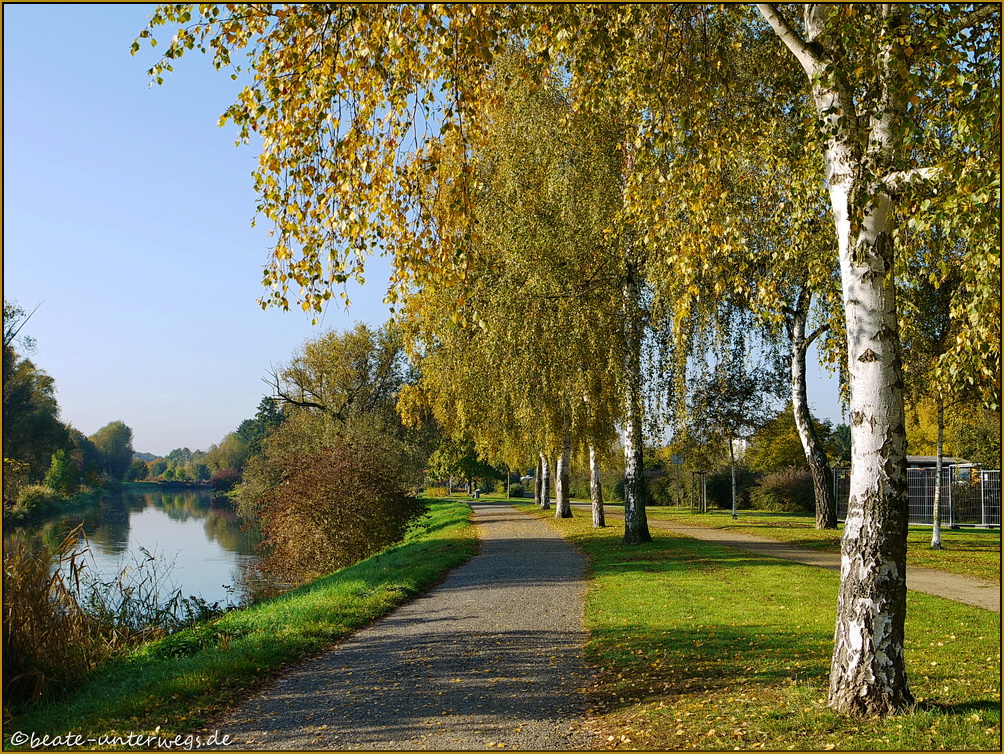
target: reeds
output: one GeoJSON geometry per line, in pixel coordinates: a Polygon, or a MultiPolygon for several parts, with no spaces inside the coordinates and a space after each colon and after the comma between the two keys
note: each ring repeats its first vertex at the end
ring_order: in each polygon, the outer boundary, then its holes
{"type": "Polygon", "coordinates": [[[171,564],[158,559],[146,550],[113,579],[101,579],[90,565],[89,546],[81,526],[69,532],[57,547],[49,547],[28,536],[17,538],[4,548],[3,593],[3,686],[5,705],[44,699],[67,691],[103,661],[144,641],[154,639],[222,612],[219,604],[209,604],[199,598],[185,597],[168,583],[171,564]]]}

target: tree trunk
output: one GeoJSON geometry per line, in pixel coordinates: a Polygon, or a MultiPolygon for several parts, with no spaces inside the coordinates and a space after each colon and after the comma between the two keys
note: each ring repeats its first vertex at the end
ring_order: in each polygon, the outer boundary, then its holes
{"type": "Polygon", "coordinates": [[[535,473],[534,482],[534,501],[535,505],[543,509],[542,484],[542,468],[541,457],[538,456],[535,473]]]}
{"type": "Polygon", "coordinates": [[[572,518],[572,510],[570,504],[570,480],[571,438],[570,434],[566,433],[564,439],[562,451],[557,464],[556,497],[556,518],[572,518]]]}
{"type": "Polygon", "coordinates": [[[832,473],[824,450],[815,431],[807,399],[806,372],[806,354],[812,342],[824,329],[816,329],[809,337],[805,335],[806,321],[810,310],[812,294],[806,285],[799,292],[797,302],[790,321],[791,359],[791,379],[792,401],[795,423],[812,478],[814,491],[817,529],[837,529],[836,511],[832,491],[832,473]]]}
{"type": "Polygon", "coordinates": [[[540,508],[543,510],[550,510],[550,468],[549,463],[545,455],[541,452],[540,456],[541,462],[541,497],[540,508]]]}
{"type": "Polygon", "coordinates": [[[734,438],[729,437],[729,448],[731,479],[732,516],[733,521],[737,519],[737,498],[736,481],[735,468],[734,445],[734,438]]]}
{"type": "Polygon", "coordinates": [[[507,468],[507,474],[506,479],[507,483],[506,487],[507,491],[506,496],[507,500],[511,499],[511,481],[512,473],[511,469],[507,468]]]}
{"type": "Polygon", "coordinates": [[[903,23],[904,6],[893,4],[877,6],[883,17],[875,34],[879,46],[872,59],[878,70],[873,102],[861,102],[866,111],[860,113],[852,91],[846,86],[839,45],[829,38],[833,14],[841,12],[840,7],[820,3],[802,6],[806,38],[802,38],[772,4],[759,5],[762,14],[805,70],[826,140],[824,162],[837,239],[848,351],[849,415],[853,447],[848,507],[841,547],[841,579],[828,704],[841,714],[886,714],[900,711],[913,701],[907,682],[903,649],[906,606],[906,542],[908,511],[902,369],[894,277],[893,202],[890,190],[898,176],[890,167],[902,153],[906,99],[902,70],[910,66],[895,32],[903,23]]]}
{"type": "Polygon", "coordinates": [[[942,479],[943,459],[944,423],[944,402],[939,393],[936,400],[937,410],[937,456],[936,461],[932,513],[932,532],[931,549],[943,550],[941,539],[941,525],[940,506],[942,479]]]}
{"type": "Polygon", "coordinates": [[[605,527],[605,519],[603,505],[603,501],[600,470],[594,445],[590,444],[589,449],[590,488],[592,515],[593,526],[596,528],[605,527]]]}
{"type": "Polygon", "coordinates": [[[653,541],[648,527],[645,507],[647,499],[643,467],[642,385],[641,364],[642,327],[640,305],[641,295],[639,275],[636,263],[629,258],[626,262],[623,290],[624,381],[624,399],[625,403],[622,440],[625,460],[624,499],[625,534],[623,544],[635,544],[653,541]]]}
{"type": "MultiPolygon", "coordinates": [[[[864,226],[854,239],[848,227],[840,234],[850,382],[850,419],[853,451],[847,515],[842,539],[841,576],[834,652],[830,680],[830,707],[851,714],[890,714],[913,702],[907,683],[903,653],[906,602],[906,543],[908,508],[905,451],[906,447],[901,366],[893,273],[893,242],[884,201],[880,206],[867,216],[864,226]]],[[[848,184],[839,181],[830,191],[838,195],[848,184]]],[[[838,216],[846,226],[846,202],[838,216]]]]}

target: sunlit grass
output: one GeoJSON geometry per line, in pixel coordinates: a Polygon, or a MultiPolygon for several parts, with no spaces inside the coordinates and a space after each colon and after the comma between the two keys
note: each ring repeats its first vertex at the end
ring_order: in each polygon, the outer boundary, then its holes
{"type": "Polygon", "coordinates": [[[469,520],[470,509],[462,500],[435,500],[430,502],[430,513],[403,543],[291,592],[146,645],[124,658],[98,670],[89,683],[67,699],[36,708],[13,710],[16,719],[4,722],[5,748],[9,748],[9,736],[16,731],[55,735],[73,731],[85,737],[135,733],[151,734],[160,726],[159,735],[167,738],[200,729],[216,715],[283,667],[325,648],[390,611],[395,606],[435,584],[448,570],[472,557],[478,541],[469,520]]]}
{"type": "MultiPolygon", "coordinates": [[[[671,506],[651,506],[646,509],[649,519],[707,526],[784,541],[802,547],[836,553],[840,553],[840,538],[843,528],[841,524],[837,530],[816,530],[813,516],[800,514],[739,511],[738,520],[731,519],[731,511],[713,510],[706,513],[691,513],[688,508],[677,509],[671,506]]],[[[930,549],[931,527],[914,526],[909,528],[907,559],[908,566],[923,567],[1000,582],[1001,566],[1001,537],[999,528],[992,530],[968,528],[942,530],[943,550],[930,549]]]]}
{"type": "Polygon", "coordinates": [[[825,707],[838,581],[834,572],[738,551],[655,529],[652,545],[622,546],[620,526],[593,529],[587,516],[558,520],[529,506],[519,506],[547,520],[582,549],[590,561],[591,585],[587,600],[588,658],[600,670],[589,694],[594,706],[593,721],[612,748],[659,750],[683,749],[852,750],[893,749],[1000,750],[1000,635],[998,614],[922,594],[909,593],[906,649],[909,679],[918,704],[906,714],[882,719],[841,717],[825,707]]]}

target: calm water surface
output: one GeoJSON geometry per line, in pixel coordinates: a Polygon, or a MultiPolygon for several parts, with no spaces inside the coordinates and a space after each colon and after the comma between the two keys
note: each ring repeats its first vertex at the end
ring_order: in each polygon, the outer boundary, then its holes
{"type": "Polygon", "coordinates": [[[20,532],[5,533],[5,545],[11,536],[39,535],[50,546],[58,544],[70,529],[82,523],[88,539],[94,567],[104,580],[114,578],[125,568],[144,558],[143,548],[154,556],[161,566],[171,568],[166,591],[179,587],[184,596],[199,596],[208,601],[236,604],[246,595],[240,568],[254,561],[259,538],[256,531],[242,531],[242,522],[228,502],[213,499],[212,491],[194,490],[144,490],[134,489],[103,499],[92,508],[73,514],[51,518],[20,532]]]}

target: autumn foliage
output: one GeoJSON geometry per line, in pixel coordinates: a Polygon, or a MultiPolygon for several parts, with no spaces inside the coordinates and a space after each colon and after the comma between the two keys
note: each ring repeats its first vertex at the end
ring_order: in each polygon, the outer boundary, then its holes
{"type": "Polygon", "coordinates": [[[403,538],[410,524],[424,512],[424,504],[410,496],[384,450],[378,446],[364,442],[341,439],[321,449],[292,455],[284,459],[283,481],[266,492],[259,501],[258,512],[262,523],[266,552],[261,568],[284,579],[307,580],[354,563],[403,538]]]}

